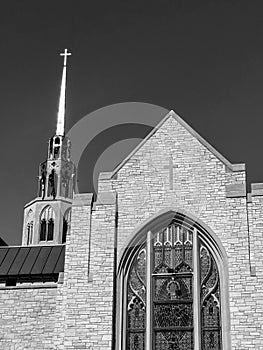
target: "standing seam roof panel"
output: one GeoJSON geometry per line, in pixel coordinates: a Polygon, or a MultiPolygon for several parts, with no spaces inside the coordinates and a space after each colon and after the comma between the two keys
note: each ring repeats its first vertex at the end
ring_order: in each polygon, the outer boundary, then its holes
{"type": "Polygon", "coordinates": [[[62,246],[62,249],[59,257],[55,266],[55,268],[53,272],[55,273],[64,272],[64,268],[65,252],[65,246],[62,246]]]}
{"type": "Polygon", "coordinates": [[[3,262],[8,251],[8,248],[0,248],[0,268],[2,263],[3,262]]]}
{"type": "Polygon", "coordinates": [[[10,269],[17,254],[19,249],[19,247],[14,247],[13,249],[9,248],[7,253],[4,259],[1,264],[0,269],[0,275],[7,275],[9,270],[10,269]]]}
{"type": "Polygon", "coordinates": [[[46,263],[45,266],[42,271],[43,274],[50,273],[54,273],[54,272],[57,262],[58,261],[62,250],[63,250],[63,246],[53,246],[51,251],[49,255],[46,263]]]}
{"type": "Polygon", "coordinates": [[[31,270],[40,251],[40,248],[42,247],[32,247],[29,252],[23,265],[19,273],[21,275],[25,274],[29,275],[31,272],[31,270]]]}
{"type": "Polygon", "coordinates": [[[44,269],[46,263],[52,248],[52,246],[49,247],[45,246],[43,248],[42,246],[39,254],[31,271],[31,274],[35,274],[39,275],[41,274],[43,269],[44,269]]]}
{"type": "Polygon", "coordinates": [[[64,271],[64,265],[65,245],[53,245],[51,246],[30,246],[12,247],[8,247],[0,248],[0,275],[1,279],[6,278],[13,276],[17,278],[25,276],[32,276],[32,278],[42,275],[53,275],[58,273],[64,271]]]}
{"type": "Polygon", "coordinates": [[[20,249],[19,247],[19,252],[18,252],[14,261],[8,273],[8,275],[15,275],[19,274],[19,272],[23,265],[25,261],[30,250],[30,248],[28,247],[21,247],[20,249]]]}

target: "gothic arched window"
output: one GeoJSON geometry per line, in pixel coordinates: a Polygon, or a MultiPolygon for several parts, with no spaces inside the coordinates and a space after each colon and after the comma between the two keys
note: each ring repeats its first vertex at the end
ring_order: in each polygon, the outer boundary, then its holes
{"type": "Polygon", "coordinates": [[[32,221],[28,223],[27,226],[27,245],[28,245],[32,244],[33,236],[33,221],[32,221]]]}
{"type": "Polygon", "coordinates": [[[54,235],[54,210],[50,207],[52,206],[49,206],[45,207],[41,214],[40,219],[40,241],[53,241],[54,235]]]}
{"type": "Polygon", "coordinates": [[[47,223],[46,225],[46,220],[44,217],[42,220],[41,218],[40,227],[40,241],[46,241],[46,229],[47,223]]]}
{"type": "Polygon", "coordinates": [[[62,239],[62,243],[65,243],[66,241],[67,231],[68,233],[71,217],[71,208],[68,208],[65,213],[63,218],[63,222],[62,239]]]}
{"type": "Polygon", "coordinates": [[[29,210],[26,215],[25,226],[25,239],[24,241],[26,245],[32,244],[33,240],[33,224],[34,214],[32,209],[29,209],[29,210]]]}
{"type": "Polygon", "coordinates": [[[221,309],[221,290],[218,266],[210,245],[201,232],[193,226],[173,220],[169,225],[155,233],[149,232],[142,243],[133,248],[133,256],[127,265],[123,286],[124,293],[123,306],[124,340],[121,348],[127,350],[222,350],[221,309]]]}
{"type": "Polygon", "coordinates": [[[54,230],[54,222],[53,218],[50,218],[48,221],[47,226],[48,224],[47,237],[47,241],[51,241],[53,240],[54,230]]]}

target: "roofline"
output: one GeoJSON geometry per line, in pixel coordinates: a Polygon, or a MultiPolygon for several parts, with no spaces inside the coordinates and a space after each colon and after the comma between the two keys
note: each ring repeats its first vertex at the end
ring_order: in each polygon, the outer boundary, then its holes
{"type": "Polygon", "coordinates": [[[64,246],[67,244],[65,243],[61,244],[40,244],[24,245],[12,245],[4,246],[0,246],[0,249],[5,248],[23,248],[40,247],[49,247],[60,246],[64,246]]]}
{"type": "Polygon", "coordinates": [[[25,209],[29,206],[35,203],[36,202],[47,203],[47,204],[49,203],[53,204],[59,202],[57,201],[63,202],[68,204],[72,204],[73,200],[74,199],[67,199],[63,197],[59,196],[58,195],[55,199],[49,198],[42,199],[41,197],[36,197],[30,201],[28,202],[24,205],[24,209],[25,209]]]}
{"type": "Polygon", "coordinates": [[[112,179],[118,172],[128,161],[146,142],[171,116],[193,136],[205,147],[221,161],[228,168],[233,172],[238,171],[245,171],[245,164],[243,163],[237,164],[233,164],[229,161],[218,151],[210,144],[199,134],[189,125],[177,114],[172,110],[165,115],[165,116],[153,129],[135,148],[113,171],[111,174],[112,179]]]}

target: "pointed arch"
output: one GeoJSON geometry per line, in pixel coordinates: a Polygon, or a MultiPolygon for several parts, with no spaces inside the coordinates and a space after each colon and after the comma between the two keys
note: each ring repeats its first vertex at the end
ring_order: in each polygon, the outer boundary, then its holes
{"type": "Polygon", "coordinates": [[[33,210],[31,209],[29,209],[26,215],[26,222],[24,228],[25,226],[26,234],[26,244],[28,245],[32,244],[33,240],[33,221],[34,217],[33,214],[33,210]]]}
{"type": "Polygon", "coordinates": [[[166,208],[147,220],[133,232],[122,251],[117,266],[118,283],[117,308],[118,317],[117,332],[120,336],[117,341],[118,350],[131,349],[135,346],[141,350],[152,350],[165,349],[166,343],[173,344],[180,349],[190,349],[199,350],[204,349],[227,350],[231,349],[230,335],[228,289],[228,277],[227,256],[222,244],[214,232],[199,219],[188,213],[170,208],[166,208]],[[176,311],[179,315],[177,319],[173,318],[176,311]],[[169,259],[173,259],[173,263],[168,263],[169,259]],[[176,240],[181,243],[176,247],[176,240]],[[180,307],[179,299],[184,306],[180,307]],[[177,320],[182,316],[181,323],[177,320]],[[180,254],[185,257],[180,259],[180,254]],[[155,264],[157,259],[160,264],[155,264]],[[167,301],[161,300],[166,297],[167,301]],[[185,279],[181,278],[183,273],[185,279]],[[176,264],[175,259],[179,259],[176,264]]]}
{"type": "Polygon", "coordinates": [[[29,221],[31,222],[28,222],[26,226],[27,236],[27,245],[28,245],[32,244],[33,238],[33,221],[29,221]]]}
{"type": "Polygon", "coordinates": [[[40,215],[39,234],[39,241],[42,242],[53,241],[54,237],[55,214],[55,213],[53,209],[50,205],[47,205],[42,211],[40,215]]]}

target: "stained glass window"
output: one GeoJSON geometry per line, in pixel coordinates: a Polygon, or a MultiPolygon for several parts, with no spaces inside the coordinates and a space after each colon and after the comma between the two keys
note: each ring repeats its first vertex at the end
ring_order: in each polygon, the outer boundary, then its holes
{"type": "Polygon", "coordinates": [[[220,290],[218,270],[215,261],[213,257],[209,251],[204,244],[201,244],[200,251],[200,270],[201,284],[200,288],[201,298],[201,315],[202,337],[202,349],[207,350],[216,350],[221,349],[221,338],[220,315],[220,290]]]}
{"type": "Polygon", "coordinates": [[[165,350],[176,349],[188,350],[193,349],[193,315],[192,282],[193,273],[192,260],[192,232],[178,226],[172,225],[154,235],[153,244],[153,256],[154,260],[153,269],[153,299],[154,337],[154,341],[155,349],[165,350]]]}
{"type": "Polygon", "coordinates": [[[145,321],[146,313],[145,315],[146,307],[146,245],[140,248],[138,253],[134,260],[129,273],[129,279],[127,288],[128,292],[127,301],[128,301],[127,320],[127,331],[128,335],[127,342],[127,350],[143,350],[145,342],[145,321]]]}
{"type": "Polygon", "coordinates": [[[125,350],[193,350],[199,347],[195,347],[194,339],[199,339],[200,350],[222,350],[221,343],[220,290],[220,285],[218,269],[214,257],[202,240],[196,229],[185,227],[181,224],[174,222],[153,235],[150,243],[144,243],[138,247],[129,269],[127,283],[127,300],[126,345],[125,350]],[[195,312],[202,324],[197,327],[195,323],[195,312]],[[194,278],[197,282],[198,288],[194,287],[194,278]],[[146,339],[151,342],[146,349],[146,339]],[[150,326],[146,326],[147,320],[150,320],[150,326]],[[151,332],[151,336],[147,338],[147,332],[151,332]],[[148,250],[152,251],[150,255],[146,254],[148,250]],[[197,328],[200,334],[196,337],[197,328]],[[147,256],[152,256],[149,262],[147,256]],[[150,288],[150,293],[147,293],[147,288],[150,288]],[[146,313],[151,314],[148,318],[146,313]]]}

